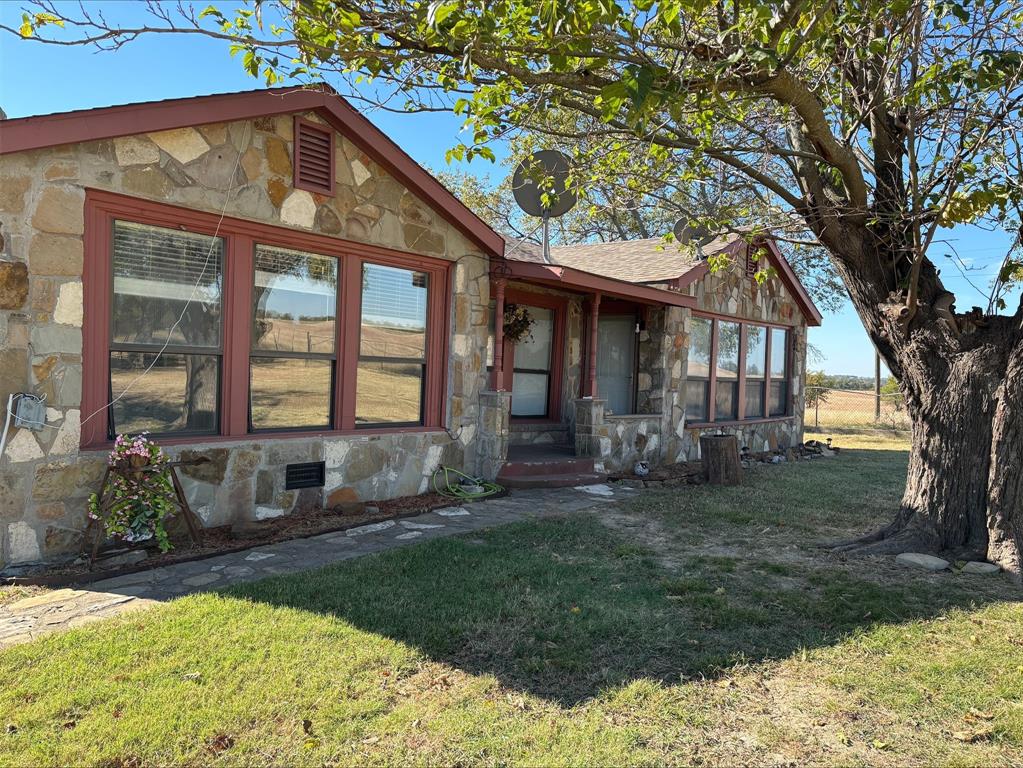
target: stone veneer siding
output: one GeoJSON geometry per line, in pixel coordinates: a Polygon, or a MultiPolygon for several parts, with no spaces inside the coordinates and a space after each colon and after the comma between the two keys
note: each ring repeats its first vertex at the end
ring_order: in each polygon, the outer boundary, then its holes
{"type": "MultiPolygon", "coordinates": [[[[37,433],[12,428],[0,467],[0,566],[52,558],[79,548],[85,524],[85,501],[101,480],[105,451],[80,452],[83,299],[82,284],[85,188],[93,188],[219,214],[225,209],[229,216],[453,261],[446,431],[276,439],[262,435],[232,442],[212,441],[169,448],[172,456],[199,450],[215,459],[209,466],[187,470],[184,480],[188,496],[208,525],[288,514],[307,505],[351,499],[381,499],[425,491],[433,469],[443,463],[475,470],[489,295],[488,262],[475,245],[346,138],[336,133],[336,195],[328,197],[292,187],[293,114],[246,121],[218,123],[0,156],[0,398],[4,409],[10,392],[28,391],[46,395],[49,428],[37,433]],[[290,493],[283,490],[283,466],[292,461],[326,460],[327,487],[290,493]]],[[[312,112],[304,117],[322,123],[312,112]]]]}

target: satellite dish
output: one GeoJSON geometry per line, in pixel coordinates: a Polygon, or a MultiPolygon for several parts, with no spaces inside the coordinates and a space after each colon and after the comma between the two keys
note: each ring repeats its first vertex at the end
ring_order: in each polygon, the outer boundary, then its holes
{"type": "Polygon", "coordinates": [[[715,235],[707,226],[700,224],[693,224],[688,218],[680,218],[673,227],[673,233],[676,241],[683,245],[695,245],[699,256],[703,259],[702,248],[711,242],[715,239],[715,235]]]}
{"type": "Polygon", "coordinates": [[[568,179],[571,168],[569,157],[556,150],[542,150],[533,153],[519,164],[513,176],[513,194],[516,202],[527,215],[548,218],[557,218],[568,212],[575,204],[577,200],[575,193],[568,189],[568,179]],[[545,206],[544,201],[545,194],[549,204],[545,206]]]}
{"type": "Polygon", "coordinates": [[[516,202],[526,214],[543,218],[543,258],[545,263],[550,264],[549,219],[563,216],[576,204],[577,196],[568,187],[568,180],[571,169],[570,159],[558,150],[542,150],[533,153],[527,158],[520,162],[513,176],[513,195],[516,202]]]}

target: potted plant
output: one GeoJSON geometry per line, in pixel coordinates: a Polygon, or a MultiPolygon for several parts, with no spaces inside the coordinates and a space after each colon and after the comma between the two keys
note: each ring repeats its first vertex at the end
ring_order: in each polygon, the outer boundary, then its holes
{"type": "Polygon", "coordinates": [[[102,524],[107,536],[129,543],[135,543],[153,539],[162,553],[172,549],[165,525],[175,512],[175,491],[166,465],[168,460],[161,447],[143,433],[137,436],[119,435],[107,461],[111,469],[106,486],[97,494],[92,494],[88,503],[88,517],[102,524]]]}
{"type": "Polygon", "coordinates": [[[514,343],[519,343],[531,337],[531,330],[535,322],[526,305],[509,304],[504,307],[503,329],[504,337],[514,343]]]}

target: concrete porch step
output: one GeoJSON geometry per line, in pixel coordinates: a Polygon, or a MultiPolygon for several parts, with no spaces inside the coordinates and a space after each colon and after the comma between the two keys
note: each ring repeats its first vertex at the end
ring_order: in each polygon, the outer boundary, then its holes
{"type": "Polygon", "coordinates": [[[572,448],[565,445],[547,445],[545,446],[511,446],[505,463],[498,474],[497,482],[505,487],[520,488],[563,487],[603,482],[607,478],[604,474],[596,471],[594,460],[590,458],[575,456],[572,448]]]}

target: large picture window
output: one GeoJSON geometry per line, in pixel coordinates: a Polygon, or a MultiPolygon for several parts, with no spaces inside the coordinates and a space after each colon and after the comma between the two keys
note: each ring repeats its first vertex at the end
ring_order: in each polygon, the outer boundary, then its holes
{"type": "Polygon", "coordinates": [[[326,428],[330,426],[336,350],[337,259],[262,245],[258,245],[255,251],[252,340],[250,371],[250,418],[253,429],[326,428]]]}
{"type": "Polygon", "coordinates": [[[118,434],[147,431],[165,439],[187,440],[199,436],[238,437],[269,432],[439,429],[443,427],[451,265],[448,261],[136,199],[92,189],[86,192],[82,410],[96,417],[83,420],[81,446],[101,448],[118,434]]]}
{"type": "Polygon", "coordinates": [[[215,434],[218,430],[222,343],[222,303],[224,239],[117,220],[113,222],[111,258],[112,292],[109,352],[109,435],[147,431],[157,434],[215,434]]]}
{"type": "Polygon", "coordinates": [[[788,329],[727,319],[715,319],[696,316],[692,318],[686,391],[686,421],[691,424],[722,423],[789,416],[789,366],[791,337],[788,329]]]}
{"type": "Polygon", "coordinates": [[[356,423],[362,425],[385,424],[420,424],[422,420],[427,341],[427,304],[428,276],[420,272],[376,264],[364,264],[362,280],[361,329],[356,402],[356,423]]]}

